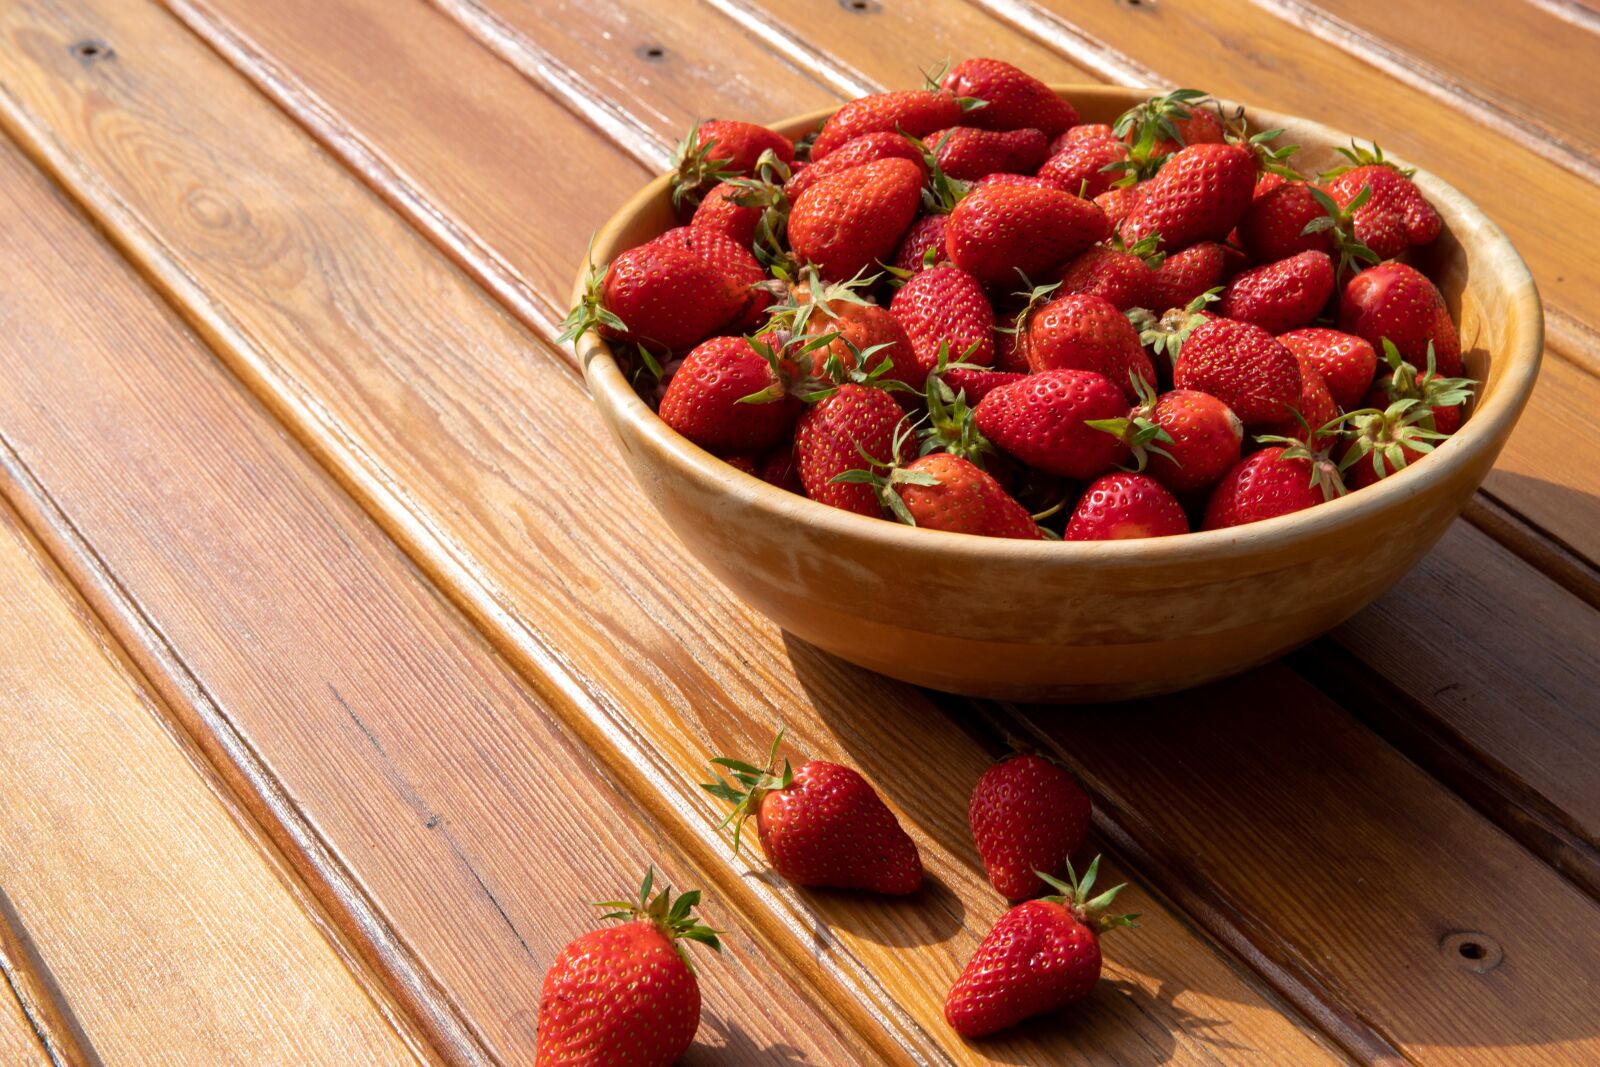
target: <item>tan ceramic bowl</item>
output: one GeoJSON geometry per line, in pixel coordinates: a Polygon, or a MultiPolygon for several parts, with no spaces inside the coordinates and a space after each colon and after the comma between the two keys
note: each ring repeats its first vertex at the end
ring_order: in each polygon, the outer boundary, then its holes
{"type": "MultiPolygon", "coordinates": [[[[1094,543],[1022,542],[924,530],[837,510],[775,488],[727,465],[669,429],[630,388],[606,344],[590,335],[578,347],[589,385],[643,491],[695,556],[750,604],[797,637],[857,664],[909,682],[958,693],[1025,700],[1100,701],[1173,691],[1222,677],[1274,658],[1326,631],[1368,604],[1410,568],[1442,535],[1494,463],[1532,390],[1542,350],[1542,311],[1532,278],[1502,231],[1454,188],[1420,169],[1415,180],[1443,217],[1444,231],[1421,264],[1439,283],[1462,330],[1468,373],[1482,382],[1474,411],[1460,431],[1424,460],[1376,485],[1301,513],[1227,530],[1145,540],[1094,543]]],[[[647,184],[598,234],[593,254],[598,264],[674,225],[666,176],[647,184]]],[[[1301,144],[1300,169],[1329,167],[1348,136],[1318,124],[1251,108],[1252,128],[1284,127],[1289,142],[1301,144]]],[[[1066,85],[1056,89],[1078,106],[1085,122],[1108,121],[1149,92],[1123,88],[1066,85]]],[[[827,117],[824,110],[776,125],[796,137],[827,117]]]]}

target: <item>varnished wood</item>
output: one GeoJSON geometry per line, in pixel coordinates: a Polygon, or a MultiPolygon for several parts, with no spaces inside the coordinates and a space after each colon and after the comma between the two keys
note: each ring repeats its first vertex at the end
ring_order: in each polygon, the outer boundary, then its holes
{"type": "Polygon", "coordinates": [[[51,1067],[49,1053],[21,1004],[9,987],[0,987],[0,1054],[5,1062],[22,1067],[51,1067]]]}
{"type": "Polygon", "coordinates": [[[0,643],[0,732],[0,857],[8,910],[30,942],[42,999],[61,1000],[71,1020],[52,1028],[78,1062],[208,1061],[221,1049],[254,1063],[418,1064],[409,1035],[392,1025],[388,992],[354,976],[268,851],[168,732],[163,710],[18,526],[12,513],[0,506],[0,572],[8,607],[0,643]]]}
{"type": "MultiPolygon", "coordinates": [[[[939,1016],[943,990],[1000,905],[982,880],[964,828],[965,792],[990,757],[918,695],[794,646],[691,566],[672,562],[671,537],[618,476],[619,463],[564,362],[535,354],[533,343],[304,140],[270,105],[222,78],[194,40],[113,4],[95,12],[125,43],[129,60],[115,83],[99,82],[96,125],[83,127],[80,108],[37,88],[42,77],[20,62],[0,69],[9,91],[27,94],[10,121],[113,226],[122,244],[175,297],[220,353],[384,521],[420,564],[465,604],[552,702],[552,707],[660,817],[677,821],[673,841],[722,870],[708,889],[737,907],[805,982],[827,991],[840,1012],[855,1011],[867,1048],[967,1063],[986,1055],[1055,1063],[1086,1048],[1128,1058],[1158,1047],[1178,1061],[1212,1058],[1317,1061],[1328,1054],[1298,1021],[1149,896],[1131,891],[1148,924],[1112,955],[1116,979],[1098,1010],[1067,1027],[1039,1026],[977,1051],[952,1042],[939,1016]],[[755,752],[782,721],[790,726],[798,752],[861,765],[906,816],[937,882],[921,906],[792,891],[746,874],[715,827],[721,815],[696,786],[705,758],[719,752],[755,752]],[[236,173],[253,176],[237,210],[253,227],[202,227],[170,197],[165,171],[113,166],[107,126],[150,132],[182,115],[184,136],[161,141],[202,189],[224,188],[236,173]],[[903,760],[905,737],[916,734],[938,778],[903,760]],[[352,330],[344,307],[405,307],[405,316],[364,316],[352,330]],[[132,56],[178,51],[185,60],[145,73],[132,56]],[[311,262],[322,270],[285,274],[279,265],[311,262]]],[[[473,784],[498,773],[422,734],[403,734],[412,772],[473,784]]],[[[508,838],[518,837],[519,804],[470,802],[457,801],[508,838]]],[[[348,788],[317,781],[299,790],[322,807],[342,807],[348,788]]],[[[460,923],[422,949],[454,959],[460,923]]],[[[26,62],[50,70],[56,46],[36,48],[26,62]]],[[[506,964],[474,957],[485,982],[506,964]]]]}
{"type": "MultiPolygon", "coordinates": [[[[1469,373],[1481,382],[1467,424],[1424,461],[1377,485],[1303,512],[1240,528],[1170,538],[1088,544],[1005,541],[919,530],[822,506],[738,471],[669,430],[639,398],[603,340],[591,333],[576,346],[588,383],[646,496],[707,568],[786,630],[850,661],[917,684],[972,695],[1030,700],[1109,700],[1168,692],[1219,678],[1277,657],[1343,621],[1391,585],[1443,534],[1496,458],[1530,394],[1543,348],[1539,298],[1520,258],[1491,221],[1455,190],[1423,171],[1415,179],[1445,218],[1445,231],[1431,251],[1436,275],[1462,330],[1469,373]]],[[[603,264],[674,224],[667,177],[648,185],[607,223],[594,242],[594,262],[603,264]]],[[[1347,136],[1302,120],[1258,110],[1258,121],[1286,131],[1310,166],[1327,165],[1347,136]]],[[[1143,97],[1140,90],[1058,86],[1088,121],[1108,121],[1143,97]]],[[[826,112],[788,120],[775,127],[793,138],[819,125],[826,112]]],[[[572,298],[580,301],[589,277],[581,267],[572,298]]]]}
{"type": "MultiPolygon", "coordinates": [[[[575,744],[539,699],[431,589],[392,544],[240,388],[151,291],[9,148],[0,154],[0,257],[10,268],[0,307],[9,328],[0,339],[0,467],[13,497],[210,760],[214,762],[449,1061],[531,1063],[540,978],[556,950],[595,921],[590,901],[628,893],[649,863],[679,888],[702,881],[669,834],[575,744]]],[[[705,914],[728,935],[727,957],[702,963],[705,1022],[693,1061],[727,1053],[744,1063],[778,1062],[791,1052],[824,1063],[849,1055],[833,1018],[801,998],[713,888],[705,914]]],[[[195,183],[167,201],[204,234],[229,217],[226,180],[195,183]]],[[[311,245],[261,263],[272,277],[304,278],[300,265],[334,255],[335,247],[311,245]]],[[[253,235],[273,232],[273,206],[263,201],[251,215],[253,235]]],[[[107,129],[110,145],[135,128],[126,115],[107,129]]],[[[175,41],[204,52],[157,12],[175,41]]],[[[133,65],[141,42],[118,35],[133,65]]],[[[47,869],[62,878],[73,865],[58,861],[47,869]]],[[[455,276],[433,259],[436,280],[455,276]]]]}

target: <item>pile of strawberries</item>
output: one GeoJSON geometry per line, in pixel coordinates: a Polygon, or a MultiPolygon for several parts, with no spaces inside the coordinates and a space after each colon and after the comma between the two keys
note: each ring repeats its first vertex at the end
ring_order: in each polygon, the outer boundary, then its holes
{"type": "Polygon", "coordinates": [[[747,473],[834,507],[934,529],[1026,539],[1093,540],[1157,536],[1240,525],[1304,509],[1387,476],[1423,456],[1459,427],[1474,383],[1463,378],[1459,333],[1436,286],[1404,258],[1439,234],[1440,218],[1403,169],[1352,142],[1345,165],[1312,178],[1296,171],[1278,130],[1255,132],[1196,90],[1180,90],[1133,107],[1112,125],[1080,124],[1074,107],[1032,76],[998,59],[967,59],[921,88],[852,100],[798,143],[749,122],[702,122],[681,145],[673,197],[688,221],[597,270],[566,326],[569,340],[596,328],[634,369],[636,385],[673,429],[747,473]]]}
{"type": "MultiPolygon", "coordinates": [[[[1018,754],[988,768],[973,788],[968,815],[974,842],[990,882],[1003,898],[1016,903],[994,923],[948,991],[944,1016],[954,1031],[966,1038],[984,1037],[1087,996],[1100,978],[1100,934],[1135,922],[1138,916],[1108,913],[1123,885],[1092,893],[1100,860],[1094,858],[1080,879],[1070,860],[1087,844],[1092,802],[1064,768],[1036,754],[1018,754]]],[[[556,958],[544,981],[538,1024],[537,1063],[609,1067],[665,1067],[687,1051],[698,1026],[700,1003],[697,981],[679,941],[698,941],[720,951],[718,936],[691,914],[700,892],[652,894],[653,873],[647,872],[637,900],[599,904],[624,925],[599,929],[578,937],[556,958]]],[[[738,853],[743,824],[754,818],[763,852],[776,874],[795,886],[851,890],[900,897],[916,893],[924,878],[918,847],[868,781],[850,767],[818,760],[779,764],[780,731],[762,767],[731,758],[716,758],[708,793],[732,804],[733,848],[738,853]]]]}

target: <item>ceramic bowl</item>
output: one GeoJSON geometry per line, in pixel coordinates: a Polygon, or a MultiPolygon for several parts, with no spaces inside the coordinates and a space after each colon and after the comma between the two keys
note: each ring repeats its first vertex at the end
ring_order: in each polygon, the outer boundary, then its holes
{"type": "MultiPolygon", "coordinates": [[[[854,663],[912,683],[961,694],[1031,701],[1105,701],[1180,690],[1267,662],[1334,627],[1385,591],[1440,538],[1493,465],[1533,388],[1542,350],[1542,307],[1526,266],[1501,230],[1459,191],[1420,168],[1414,180],[1443,217],[1443,232],[1417,262],[1438,282],[1461,329],[1467,374],[1481,382],[1472,412],[1461,430],[1426,458],[1373,486],[1305,511],[1237,528],[1154,539],[1088,543],[1026,542],[924,530],[833,509],[774,487],[725,464],[669,429],[630,387],[606,343],[591,334],[577,348],[590,390],[647,499],[662,514],[690,553],[757,610],[800,639],[854,663]]],[[[644,186],[598,233],[592,255],[599,264],[675,225],[665,175],[644,186]]],[[[1309,121],[1250,107],[1252,129],[1283,127],[1302,171],[1330,167],[1349,135],[1309,121]]],[[[1079,108],[1084,122],[1108,121],[1150,92],[1113,86],[1055,86],[1079,108]]],[[[822,111],[774,124],[791,137],[816,127],[830,112],[822,111]]]]}

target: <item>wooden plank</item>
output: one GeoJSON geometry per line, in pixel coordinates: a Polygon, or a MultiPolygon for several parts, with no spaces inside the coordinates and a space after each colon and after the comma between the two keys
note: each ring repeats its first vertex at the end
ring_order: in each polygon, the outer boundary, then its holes
{"type": "MultiPolygon", "coordinates": [[[[858,1011],[868,1053],[968,1063],[990,1056],[1037,1064],[1090,1055],[1205,1061],[1320,1062],[1330,1054],[1280,1003],[1142,890],[1130,892],[1147,925],[1112,954],[1113,985],[1072,1026],[1033,1028],[980,1049],[953,1043],[939,1016],[943,991],[1001,906],[983,879],[965,829],[966,790],[992,756],[919,694],[795,646],[671,550],[672,536],[637,500],[574,377],[330,161],[187,34],[142,9],[108,2],[71,4],[73,19],[103,25],[124,58],[114,78],[83,79],[68,67],[62,27],[38,8],[11,15],[8,36],[35,43],[22,57],[0,57],[0,83],[14,103],[4,120],[108,225],[120,243],[182,307],[219,353],[347,484],[423,567],[464,605],[570,725],[657,816],[800,979],[825,990],[839,1011],[858,1011]],[[797,891],[747,876],[716,829],[721,813],[696,786],[708,755],[763,747],[782,720],[800,752],[862,766],[906,818],[935,880],[921,905],[797,891]],[[171,194],[170,173],[205,191],[233,190],[227,216],[252,225],[220,225],[171,194]],[[162,167],[130,166],[118,147],[124,137],[157,140],[162,167]],[[937,777],[903,761],[905,737],[915,735],[937,777]]],[[[470,796],[510,773],[475,751],[442,751],[436,734],[405,726],[401,710],[379,706],[401,739],[384,747],[433,788],[460,795],[456,805],[508,841],[521,839],[521,802],[496,792],[493,804],[470,796]]],[[[297,727],[241,698],[235,713],[261,730],[257,743],[276,767],[297,727]]],[[[458,929],[417,932],[429,958],[486,951],[458,929]]],[[[505,719],[453,706],[445,720],[499,738],[505,719]]],[[[351,792],[317,780],[297,791],[321,810],[351,792]]],[[[389,684],[366,683],[361,704],[384,701],[389,684]]],[[[392,33],[406,35],[410,8],[391,9],[392,33]]],[[[319,716],[328,699],[301,686],[298,695],[319,716]]],[[[320,744],[344,760],[347,730],[320,744]]],[[[493,880],[498,895],[516,891],[503,865],[493,880]]],[[[443,862],[426,853],[411,859],[425,870],[443,862]]]]}
{"type": "Polygon", "coordinates": [[[0,925],[0,989],[0,1061],[20,1067],[58,1067],[63,1064],[76,1065],[42,1020],[31,1014],[18,989],[20,971],[12,949],[14,940],[9,929],[0,925]]]}
{"type": "MultiPolygon", "coordinates": [[[[0,152],[0,260],[7,264],[0,333],[0,460],[6,487],[197,741],[449,1059],[459,1063],[530,1063],[541,976],[560,946],[595,922],[591,902],[632,888],[648,862],[678,887],[702,881],[673,839],[598,767],[492,648],[453,611],[347,495],[249,397],[157,297],[9,147],[0,152]]],[[[209,172],[208,151],[110,108],[121,78],[170,80],[174,54],[198,80],[182,89],[198,100],[217,88],[194,58],[216,62],[157,12],[166,39],[118,33],[122,67],[99,83],[107,89],[94,124],[111,150],[147,130],[153,170],[124,162],[123,173],[144,175],[191,227],[197,256],[222,265],[229,234],[268,242],[254,268],[297,286],[340,285],[345,263],[378,250],[277,243],[279,222],[338,227],[340,202],[309,210],[250,200],[245,171],[209,172]]],[[[702,963],[705,1025],[691,1061],[776,1062],[790,1052],[819,1063],[852,1056],[835,1016],[813,1010],[715,892],[705,912],[730,942],[726,958],[702,963]]],[[[40,57],[74,63],[56,25],[41,19],[27,39],[40,57]]],[[[336,293],[362,316],[392,306],[357,286],[336,293]]],[[[82,890],[73,902],[114,921],[118,899],[82,890]]],[[[461,286],[457,276],[433,259],[423,282],[461,286]]],[[[118,17],[95,21],[107,34],[128,26],[132,6],[117,4],[118,17]]],[[[509,358],[527,341],[503,326],[496,338],[509,358]]],[[[152,966],[152,977],[181,989],[181,977],[152,966]]],[[[374,218],[392,218],[376,201],[357,199],[374,218]]],[[[423,306],[425,286],[394,307],[423,306]]],[[[284,1001],[315,1020],[313,1005],[284,1001]]],[[[13,4],[6,15],[39,18],[13,4]]]]}
{"type": "Polygon", "coordinates": [[[211,1061],[224,1054],[258,1063],[416,1064],[409,1036],[394,1029],[386,994],[351,972],[323,929],[256,834],[168,732],[162,708],[5,507],[0,506],[0,569],[9,605],[0,642],[0,728],[8,740],[0,754],[0,855],[9,903],[95,1054],[108,1062],[211,1061]]]}
{"type": "Polygon", "coordinates": [[[1346,51],[1455,108],[1481,116],[1496,134],[1521,140],[1551,159],[1590,174],[1600,157],[1600,139],[1592,127],[1592,75],[1600,56],[1600,20],[1559,3],[1549,5],[1533,0],[1453,6],[1450,19],[1437,19],[1437,8],[1419,0],[1344,0],[1322,5],[1293,0],[1263,0],[1272,9],[1321,40],[1346,51]]]}
{"type": "Polygon", "coordinates": [[[1049,710],[1024,712],[1036,737],[1053,745],[1104,798],[1098,817],[1113,825],[1142,868],[1167,871],[1178,902],[1242,953],[1256,952],[1284,971],[1289,989],[1297,982],[1418,1062],[1446,1064],[1578,1063],[1600,1057],[1600,1032],[1593,1009],[1600,969],[1600,906],[1528,854],[1419,769],[1367,731],[1350,729],[1348,714],[1288,668],[1273,665],[1242,678],[1144,704],[1134,717],[1117,709],[1084,709],[1070,718],[1049,710]]]}

